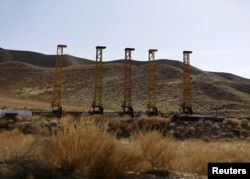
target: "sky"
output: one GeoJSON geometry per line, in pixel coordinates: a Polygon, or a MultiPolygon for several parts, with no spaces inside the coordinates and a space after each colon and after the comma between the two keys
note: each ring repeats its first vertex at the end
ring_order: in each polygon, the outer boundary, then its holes
{"type": "Polygon", "coordinates": [[[95,60],[96,46],[100,45],[108,47],[103,52],[103,61],[110,61],[120,59],[124,59],[124,48],[128,47],[136,49],[132,53],[132,60],[148,61],[148,49],[154,48],[159,50],[155,54],[155,59],[170,59],[177,60],[182,62],[184,50],[192,51],[190,58],[191,65],[205,71],[222,72],[232,73],[250,79],[250,0],[0,0],[0,47],[6,49],[33,51],[45,54],[56,54],[56,48],[57,44],[66,44],[68,47],[64,49],[64,53],[78,57],[95,60]]]}

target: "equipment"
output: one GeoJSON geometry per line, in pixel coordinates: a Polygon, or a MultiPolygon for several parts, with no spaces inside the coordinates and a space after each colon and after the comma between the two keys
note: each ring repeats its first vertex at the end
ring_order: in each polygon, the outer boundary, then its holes
{"type": "Polygon", "coordinates": [[[148,57],[148,102],[147,107],[148,109],[147,114],[150,116],[157,116],[158,114],[158,110],[156,106],[156,92],[155,88],[156,84],[155,77],[155,62],[154,64],[155,58],[155,52],[159,51],[156,49],[149,49],[148,52],[149,52],[148,57]]]}
{"type": "Polygon", "coordinates": [[[128,114],[132,117],[134,116],[133,112],[132,101],[131,84],[131,52],[135,50],[134,48],[125,48],[125,58],[124,79],[124,100],[122,106],[123,110],[123,114],[128,114]]]}
{"type": "Polygon", "coordinates": [[[190,61],[189,54],[193,52],[191,51],[183,51],[183,95],[182,108],[184,113],[189,114],[193,114],[191,103],[191,92],[190,75],[190,61]]]}
{"type": "Polygon", "coordinates": [[[56,60],[54,76],[54,83],[53,98],[51,104],[52,109],[52,113],[53,113],[59,118],[61,118],[62,114],[62,107],[60,103],[61,101],[61,93],[62,75],[62,70],[63,52],[63,48],[65,48],[68,46],[66,45],[59,44],[58,46],[57,44],[57,51],[56,60]]]}
{"type": "Polygon", "coordinates": [[[96,46],[96,56],[95,73],[95,78],[94,95],[94,99],[92,104],[93,110],[92,114],[103,114],[102,97],[102,63],[102,50],[106,48],[107,47],[101,46],[96,46]]]}

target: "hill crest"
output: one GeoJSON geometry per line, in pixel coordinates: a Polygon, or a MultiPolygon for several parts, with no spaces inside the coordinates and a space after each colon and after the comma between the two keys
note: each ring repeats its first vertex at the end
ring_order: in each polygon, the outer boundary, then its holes
{"type": "MultiPolygon", "coordinates": [[[[5,100],[0,100],[0,105],[5,106],[11,104],[4,104],[12,99],[24,101],[30,100],[40,102],[44,105],[25,104],[31,108],[35,108],[48,109],[51,101],[53,85],[53,79],[55,55],[46,55],[33,52],[15,51],[0,49],[0,98],[5,100]],[[12,57],[19,54],[21,60],[12,59],[12,57]],[[10,58],[5,58],[8,54],[10,58]]],[[[236,110],[250,109],[250,80],[229,73],[213,72],[207,72],[192,66],[191,67],[192,104],[195,112],[207,113],[212,112],[217,109],[236,110]]],[[[91,108],[93,97],[94,75],[95,65],[94,61],[79,58],[68,55],[65,55],[65,64],[63,70],[62,95],[62,105],[65,106],[65,110],[70,110],[75,109],[89,111],[91,108]]],[[[155,61],[156,65],[156,78],[157,106],[162,112],[179,111],[182,98],[182,63],[175,60],[170,60],[160,59],[155,61]]],[[[103,62],[103,103],[105,111],[115,111],[120,110],[123,99],[123,77],[124,65],[123,60],[103,62]]],[[[147,62],[137,61],[132,61],[132,95],[133,105],[135,110],[146,110],[147,100],[147,62]]],[[[12,107],[20,108],[19,103],[15,102],[12,107]]]]}

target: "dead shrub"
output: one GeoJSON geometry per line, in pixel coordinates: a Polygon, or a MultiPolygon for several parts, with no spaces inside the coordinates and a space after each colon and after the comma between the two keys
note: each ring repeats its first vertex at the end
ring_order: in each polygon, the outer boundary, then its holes
{"type": "Polygon", "coordinates": [[[241,123],[242,122],[238,119],[234,118],[230,118],[226,119],[228,123],[229,124],[233,127],[239,126],[241,123]]]}
{"type": "Polygon", "coordinates": [[[28,174],[25,172],[40,169],[44,167],[48,167],[48,156],[46,155],[47,145],[46,146],[44,142],[44,138],[35,138],[34,136],[30,135],[26,135],[19,131],[18,129],[15,129],[11,131],[7,131],[0,134],[0,158],[1,162],[5,163],[6,164],[11,164],[10,168],[14,172],[19,175],[23,175],[28,174]]]}
{"type": "Polygon", "coordinates": [[[138,127],[140,127],[140,129],[149,130],[161,130],[161,131],[166,129],[170,125],[170,121],[171,120],[160,117],[142,117],[138,119],[138,127]]]}
{"type": "Polygon", "coordinates": [[[221,128],[218,123],[214,123],[212,126],[212,128],[216,130],[220,130],[221,128]]]}
{"type": "Polygon", "coordinates": [[[16,121],[14,122],[19,122],[24,120],[24,118],[22,116],[18,115],[16,115],[14,119],[16,121]]]}
{"type": "Polygon", "coordinates": [[[23,151],[24,151],[33,143],[35,139],[34,136],[30,135],[26,135],[21,132],[17,129],[13,129],[12,131],[8,131],[2,132],[0,134],[0,160],[4,161],[5,160],[13,161],[17,158],[19,158],[23,155],[23,151]]]}
{"type": "Polygon", "coordinates": [[[244,128],[248,128],[249,126],[249,120],[247,119],[241,119],[240,122],[241,122],[241,126],[244,128]]]}
{"type": "Polygon", "coordinates": [[[152,170],[166,169],[167,170],[172,169],[172,163],[175,157],[176,153],[176,151],[174,143],[171,138],[167,138],[162,136],[162,134],[157,131],[151,131],[147,132],[143,131],[136,135],[135,138],[136,140],[140,146],[144,157],[146,161],[150,164],[152,170]]]}
{"type": "MultiPolygon", "coordinates": [[[[107,132],[106,125],[98,125],[93,121],[91,117],[87,117],[76,126],[74,122],[62,117],[56,134],[51,136],[44,137],[24,134],[17,129],[10,131],[0,131],[0,162],[16,167],[16,173],[21,172],[26,172],[30,169],[35,171],[46,168],[52,171],[62,170],[66,170],[71,172],[73,176],[77,176],[81,178],[121,178],[127,171],[137,172],[150,170],[157,171],[161,170],[165,171],[169,170],[188,173],[195,173],[201,175],[207,175],[207,162],[249,162],[250,158],[249,147],[250,149],[249,136],[245,136],[246,140],[234,140],[234,132],[221,132],[222,137],[232,137],[217,141],[205,136],[200,140],[190,140],[176,141],[169,137],[163,137],[162,133],[154,130],[148,131],[142,131],[137,133],[133,133],[128,140],[117,140],[115,136],[107,132]]],[[[188,127],[181,126],[179,132],[187,133],[188,127]]],[[[129,124],[135,126],[136,121],[130,121],[129,124]]],[[[166,136],[171,136],[172,131],[166,136]]],[[[248,132],[246,128],[244,131],[248,132]]]]}
{"type": "Polygon", "coordinates": [[[69,170],[72,172],[78,172],[81,176],[89,178],[114,178],[121,175],[128,170],[136,170],[140,164],[142,160],[141,155],[132,148],[121,147],[121,144],[117,141],[115,137],[107,132],[106,128],[102,128],[98,127],[93,123],[89,122],[87,123],[85,122],[78,126],[76,131],[72,126],[66,127],[69,131],[67,133],[61,132],[57,133],[57,136],[52,136],[51,141],[51,146],[50,151],[57,151],[51,153],[51,157],[54,162],[55,166],[69,170]]]}

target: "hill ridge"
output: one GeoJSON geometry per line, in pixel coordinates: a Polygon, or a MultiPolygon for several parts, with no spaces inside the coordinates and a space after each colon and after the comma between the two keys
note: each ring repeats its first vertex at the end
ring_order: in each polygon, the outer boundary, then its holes
{"type": "MultiPolygon", "coordinates": [[[[55,55],[46,55],[42,57],[46,59],[42,60],[42,58],[32,57],[42,61],[50,61],[50,65],[46,65],[38,63],[32,64],[34,61],[26,61],[26,57],[32,56],[25,52],[21,53],[22,61],[13,59],[3,60],[3,54],[9,56],[14,55],[0,48],[0,106],[11,105],[9,106],[20,108],[21,104],[30,108],[35,108],[48,109],[51,101],[53,86],[54,65],[51,61],[55,62],[55,55]],[[20,101],[18,102],[6,104],[13,99],[20,101]],[[23,104],[23,101],[29,101],[29,104],[23,104]]],[[[194,111],[204,113],[214,112],[215,109],[226,109],[227,111],[234,110],[250,109],[250,80],[233,74],[220,72],[208,72],[191,66],[191,82],[192,102],[194,111]]],[[[62,104],[66,110],[82,110],[86,111],[91,110],[91,106],[93,98],[94,75],[95,65],[94,61],[77,59],[73,58],[67,58],[63,70],[62,93],[62,104]]],[[[165,112],[179,111],[182,98],[182,62],[176,60],[160,59],[155,61],[156,65],[156,83],[157,105],[158,109],[165,112]]],[[[124,65],[123,60],[119,60],[103,62],[103,103],[105,111],[115,111],[120,110],[123,99],[123,77],[124,65]]],[[[135,110],[146,110],[147,100],[147,61],[132,61],[132,94],[133,106],[135,110]]]]}
{"type": "MultiPolygon", "coordinates": [[[[11,61],[18,61],[28,63],[37,66],[53,68],[55,65],[56,54],[54,55],[49,55],[41,53],[31,51],[13,50],[9,50],[1,48],[0,49],[0,62],[11,61]]],[[[91,60],[73,56],[72,55],[64,54],[63,68],[64,67],[83,64],[93,63],[93,61],[91,60]]]]}

